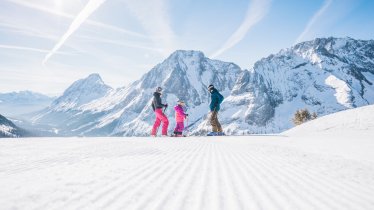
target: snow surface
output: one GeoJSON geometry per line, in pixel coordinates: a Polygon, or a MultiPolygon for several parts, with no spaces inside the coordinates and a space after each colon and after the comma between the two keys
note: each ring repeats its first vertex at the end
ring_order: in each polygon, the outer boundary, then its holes
{"type": "Polygon", "coordinates": [[[159,138],[134,137],[128,138],[47,138],[13,139],[0,141],[0,209],[175,209],[292,209],[374,209],[374,152],[373,105],[356,109],[342,112],[315,120],[280,135],[264,135],[213,137],[159,138]],[[334,129],[328,129],[331,123],[335,123],[334,129]],[[361,123],[353,123],[360,119],[361,123]],[[322,126],[315,129],[316,124],[322,126]],[[345,132],[340,131],[345,127],[345,132]]]}
{"type": "Polygon", "coordinates": [[[374,209],[374,160],[368,147],[373,148],[374,142],[364,138],[350,139],[341,137],[338,142],[330,139],[308,139],[278,136],[248,136],[246,137],[223,137],[219,138],[195,137],[179,139],[167,138],[116,138],[22,139],[1,141],[0,178],[0,209],[159,209],[334,209],[374,209]],[[305,141],[314,146],[310,150],[305,141]],[[340,149],[349,153],[339,153],[340,149]],[[326,149],[317,151],[317,147],[326,149]]]}
{"type": "Polygon", "coordinates": [[[360,108],[351,109],[324,116],[308,122],[284,132],[281,134],[288,135],[296,136],[305,135],[314,135],[320,133],[324,135],[329,134],[335,135],[344,133],[357,135],[368,134],[374,134],[374,105],[367,105],[369,106],[358,107],[360,108]]]}
{"type": "Polygon", "coordinates": [[[325,81],[325,83],[335,89],[336,93],[334,94],[336,98],[337,102],[348,108],[352,108],[352,104],[350,94],[351,90],[347,84],[343,81],[332,75],[330,75],[325,81]]]}

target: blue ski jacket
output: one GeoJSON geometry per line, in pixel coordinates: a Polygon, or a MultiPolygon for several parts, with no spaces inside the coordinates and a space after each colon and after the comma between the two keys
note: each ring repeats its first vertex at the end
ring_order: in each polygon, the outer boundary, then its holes
{"type": "Polygon", "coordinates": [[[220,109],[220,104],[223,102],[224,98],[216,89],[213,89],[211,93],[211,100],[210,107],[210,111],[217,111],[217,113],[220,109]]]}

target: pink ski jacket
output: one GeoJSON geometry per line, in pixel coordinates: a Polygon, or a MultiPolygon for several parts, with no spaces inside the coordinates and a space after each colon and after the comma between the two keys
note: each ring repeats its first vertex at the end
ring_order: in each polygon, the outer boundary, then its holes
{"type": "Polygon", "coordinates": [[[175,116],[176,122],[184,122],[185,117],[186,119],[186,114],[185,114],[183,109],[181,105],[176,105],[174,108],[175,112],[175,116]]]}

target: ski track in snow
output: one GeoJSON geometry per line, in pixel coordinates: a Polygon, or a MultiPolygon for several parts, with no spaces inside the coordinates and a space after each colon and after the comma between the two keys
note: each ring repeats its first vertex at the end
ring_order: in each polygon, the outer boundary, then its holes
{"type": "Polygon", "coordinates": [[[336,155],[309,152],[288,145],[292,139],[282,136],[249,136],[247,137],[218,137],[209,138],[201,137],[179,138],[113,138],[21,139],[0,141],[0,209],[132,209],[136,210],[149,209],[282,209],[374,209],[374,162],[352,159],[336,155]],[[285,146],[278,145],[284,141],[285,146]]]}

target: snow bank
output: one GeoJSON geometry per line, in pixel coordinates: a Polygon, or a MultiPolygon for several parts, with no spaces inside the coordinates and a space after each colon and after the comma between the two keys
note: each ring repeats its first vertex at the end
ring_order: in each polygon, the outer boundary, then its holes
{"type": "Polygon", "coordinates": [[[357,135],[355,134],[360,133],[374,136],[374,105],[370,105],[363,107],[347,110],[324,116],[295,127],[282,133],[283,135],[294,136],[307,135],[320,133],[341,135],[342,134],[348,134],[357,135]]]}
{"type": "Polygon", "coordinates": [[[374,105],[370,105],[368,106],[352,109],[321,117],[286,131],[281,134],[287,136],[292,143],[290,146],[298,148],[299,150],[328,155],[335,155],[341,157],[363,161],[367,161],[374,162],[374,105]]]}

